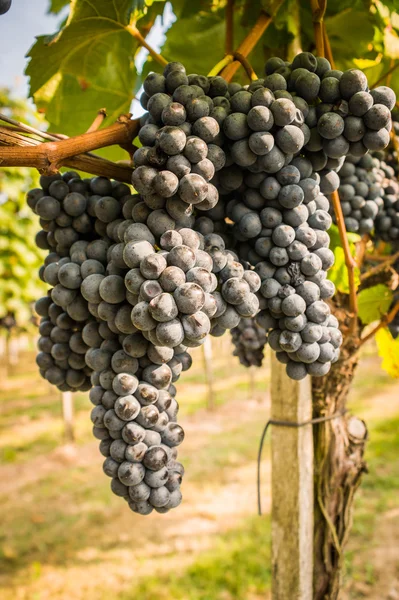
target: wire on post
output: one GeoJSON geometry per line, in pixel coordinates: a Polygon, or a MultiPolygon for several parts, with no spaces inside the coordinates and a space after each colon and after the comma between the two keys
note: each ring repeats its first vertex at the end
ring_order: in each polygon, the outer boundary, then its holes
{"type": "Polygon", "coordinates": [[[307,425],[311,425],[330,421],[343,416],[346,414],[347,410],[345,409],[326,417],[320,417],[302,422],[296,422],[273,419],[268,420],[263,430],[260,441],[257,462],[257,491],[258,515],[262,516],[261,499],[261,461],[264,442],[268,430],[271,425],[280,426],[298,429],[307,425]]]}

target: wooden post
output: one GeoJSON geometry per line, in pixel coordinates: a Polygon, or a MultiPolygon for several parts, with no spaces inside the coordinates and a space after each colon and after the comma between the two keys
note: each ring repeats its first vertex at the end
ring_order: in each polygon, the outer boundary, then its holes
{"type": "MultiPolygon", "coordinates": [[[[299,428],[292,428],[272,425],[272,600],[312,600],[313,554],[313,440],[312,424],[299,428]]],[[[312,402],[310,377],[298,382],[289,379],[285,372],[285,365],[280,364],[272,352],[272,400],[271,417],[275,419],[296,422],[302,422],[312,418],[312,402]]]]}
{"type": "Polygon", "coordinates": [[[67,442],[74,442],[73,417],[73,401],[72,392],[68,391],[66,392],[62,392],[62,405],[64,424],[64,428],[65,438],[67,442]]]}
{"type": "Polygon", "coordinates": [[[215,407],[213,384],[212,356],[212,343],[210,337],[211,336],[207,336],[203,345],[202,345],[204,361],[205,369],[205,373],[208,390],[207,403],[207,409],[212,411],[215,407]]]}

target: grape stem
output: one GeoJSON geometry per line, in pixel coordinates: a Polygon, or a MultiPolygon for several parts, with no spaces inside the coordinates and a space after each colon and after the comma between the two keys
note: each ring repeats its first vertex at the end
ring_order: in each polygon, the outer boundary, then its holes
{"type": "Polygon", "coordinates": [[[101,108],[98,112],[93,122],[87,130],[86,133],[90,133],[98,130],[101,125],[106,117],[107,115],[106,110],[105,108],[101,108]]]}
{"type": "Polygon", "coordinates": [[[19,135],[14,132],[0,130],[0,144],[8,147],[0,147],[0,167],[32,167],[49,174],[56,172],[62,166],[67,166],[97,175],[101,175],[127,182],[131,181],[132,168],[128,166],[117,164],[97,156],[83,154],[92,150],[115,145],[131,145],[138,132],[140,125],[139,120],[132,120],[129,115],[122,115],[117,122],[101,130],[85,133],[71,138],[54,140],[54,135],[52,141],[41,143],[36,140],[19,135]]]}
{"type": "Polygon", "coordinates": [[[38,136],[49,141],[54,141],[57,139],[54,134],[47,133],[37,129],[24,123],[20,122],[8,117],[0,112],[0,120],[11,125],[20,131],[38,136]]]}
{"type": "Polygon", "coordinates": [[[379,264],[368,270],[366,273],[362,274],[361,279],[362,282],[373,276],[377,275],[379,273],[384,271],[394,263],[399,260],[399,251],[394,254],[379,264]]]}
{"type": "Polygon", "coordinates": [[[399,312],[399,301],[392,308],[380,321],[377,326],[370,331],[366,336],[360,339],[359,347],[366,343],[369,340],[374,337],[377,332],[391,323],[399,312]]]}
{"type": "Polygon", "coordinates": [[[235,0],[227,0],[226,9],[226,28],[225,45],[225,49],[226,55],[232,55],[234,51],[234,8],[235,0]]]}
{"type": "Polygon", "coordinates": [[[311,7],[312,13],[312,17],[316,50],[318,56],[323,57],[325,56],[324,31],[324,25],[323,20],[326,9],[327,1],[325,0],[310,0],[311,7]]]}
{"type": "Polygon", "coordinates": [[[336,218],[337,225],[342,246],[344,253],[346,267],[348,272],[349,292],[349,306],[351,315],[350,330],[352,334],[356,334],[357,324],[358,305],[356,291],[355,272],[356,262],[352,256],[351,253],[344,220],[340,199],[337,190],[331,194],[332,202],[336,218]]]}
{"type": "Polygon", "coordinates": [[[258,77],[255,72],[252,66],[246,57],[244,57],[241,53],[237,52],[235,52],[233,56],[235,60],[238,60],[241,64],[245,70],[247,74],[250,81],[254,81],[258,79],[258,77]]]}
{"type": "Polygon", "coordinates": [[[143,36],[135,25],[132,23],[127,25],[125,29],[138,41],[140,45],[144,47],[147,50],[154,60],[164,67],[169,63],[163,56],[158,53],[148,44],[143,36]]]}
{"type": "Polygon", "coordinates": [[[234,58],[232,54],[228,54],[212,68],[209,72],[207,76],[212,77],[220,74],[226,66],[233,62],[234,58]]]}
{"type": "Polygon", "coordinates": [[[324,46],[325,58],[330,62],[331,68],[331,69],[335,70],[335,62],[333,56],[329,38],[324,20],[323,21],[323,36],[324,46]]]}
{"type": "Polygon", "coordinates": [[[386,255],[376,254],[367,254],[364,260],[368,262],[380,262],[380,263],[386,260],[386,255]]]}
{"type": "Polygon", "coordinates": [[[360,269],[360,267],[364,262],[367,245],[370,239],[370,237],[368,234],[364,234],[361,239],[358,245],[357,251],[357,255],[356,262],[357,260],[357,265],[360,269]]]}
{"type": "MultiPolygon", "coordinates": [[[[271,0],[268,11],[262,11],[253,27],[243,41],[241,42],[236,51],[241,55],[246,58],[258,43],[266,30],[272,22],[274,17],[280,8],[284,1],[285,0],[271,0]]],[[[221,75],[227,82],[231,81],[234,75],[239,68],[241,64],[238,59],[225,67],[221,73],[221,75]]]]}

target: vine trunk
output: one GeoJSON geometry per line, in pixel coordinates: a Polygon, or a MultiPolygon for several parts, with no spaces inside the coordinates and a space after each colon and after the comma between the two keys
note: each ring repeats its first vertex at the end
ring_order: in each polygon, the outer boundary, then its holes
{"type": "MultiPolygon", "coordinates": [[[[367,437],[367,427],[359,418],[346,415],[342,417],[314,426],[315,475],[314,540],[314,600],[338,600],[340,596],[344,559],[343,551],[351,529],[354,496],[366,468],[364,454],[367,437]]],[[[347,337],[344,343],[339,361],[334,364],[328,376],[313,379],[312,392],[313,396],[314,418],[331,415],[338,412],[345,412],[349,392],[358,363],[358,347],[353,338],[347,337]]]]}

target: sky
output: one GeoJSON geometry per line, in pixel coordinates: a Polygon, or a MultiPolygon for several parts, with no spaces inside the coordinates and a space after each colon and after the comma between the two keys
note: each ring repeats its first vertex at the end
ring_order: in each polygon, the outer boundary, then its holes
{"type": "Polygon", "coordinates": [[[49,0],[13,0],[9,12],[0,16],[0,86],[12,88],[17,96],[26,96],[28,92],[28,78],[23,75],[27,62],[25,55],[33,44],[36,36],[55,32],[62,16],[56,16],[46,14],[49,0]]]}
{"type": "MultiPolygon", "coordinates": [[[[16,97],[27,97],[29,86],[28,78],[24,74],[27,62],[25,55],[33,44],[37,35],[50,34],[58,30],[58,25],[68,13],[67,9],[58,15],[47,14],[48,0],[13,0],[9,12],[4,15],[0,15],[0,86],[10,88],[16,97]]],[[[159,16],[147,38],[148,43],[158,51],[164,39],[164,31],[169,28],[174,19],[171,7],[167,3],[162,24],[159,16]]],[[[148,52],[143,48],[139,54],[136,61],[139,68],[144,64],[148,52]]],[[[139,104],[134,102],[131,109],[135,116],[141,114],[142,110],[139,104]]]]}

